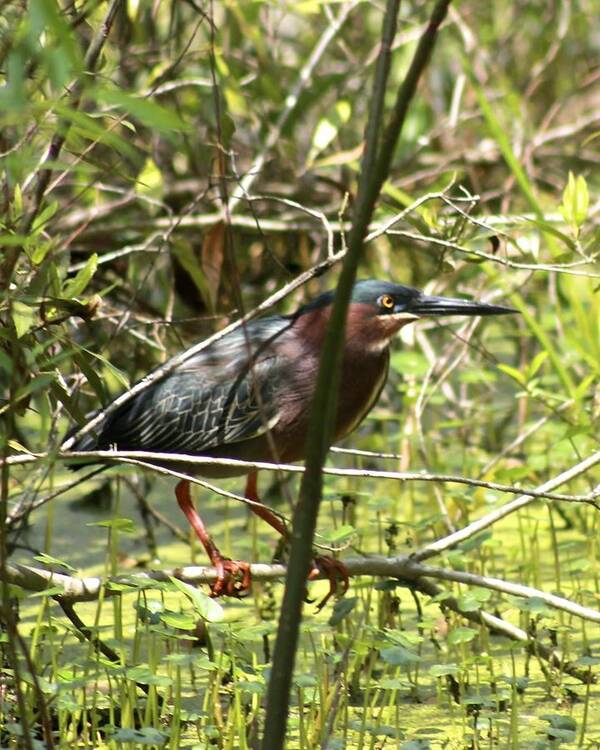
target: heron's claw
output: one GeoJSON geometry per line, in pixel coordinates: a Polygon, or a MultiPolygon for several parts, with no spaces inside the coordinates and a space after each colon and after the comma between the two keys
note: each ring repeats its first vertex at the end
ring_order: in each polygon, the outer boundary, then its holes
{"type": "Polygon", "coordinates": [[[337,588],[338,580],[342,583],[342,595],[345,595],[349,587],[349,574],[345,565],[341,561],[328,556],[320,555],[313,558],[313,566],[309,574],[308,579],[313,580],[323,574],[329,579],[329,590],[325,597],[317,604],[317,612],[319,612],[336,592],[337,588]]]}

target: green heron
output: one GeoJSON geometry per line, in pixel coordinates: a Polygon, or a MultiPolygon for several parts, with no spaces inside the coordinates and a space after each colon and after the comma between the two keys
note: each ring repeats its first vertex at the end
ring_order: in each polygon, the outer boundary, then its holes
{"type": "MultiPolygon", "coordinates": [[[[330,290],[292,314],[253,320],[205,349],[126,402],[99,425],[95,434],[86,434],[77,440],[71,449],[81,451],[109,449],[162,452],[261,462],[289,463],[304,460],[309,413],[327,323],[335,293],[330,290]]],[[[348,312],[334,435],[336,441],[353,432],[375,404],[387,379],[390,341],[401,327],[422,317],[495,315],[516,312],[512,308],[466,300],[427,295],[414,288],[378,280],[362,280],[355,283],[348,312]]],[[[250,586],[249,564],[222,557],[191,501],[189,481],[183,480],[176,487],[177,500],[218,573],[211,594],[237,594],[250,586]]],[[[250,509],[284,537],[288,534],[282,520],[258,500],[256,470],[222,465],[188,465],[190,472],[214,478],[247,473],[246,497],[251,500],[250,509]]]]}

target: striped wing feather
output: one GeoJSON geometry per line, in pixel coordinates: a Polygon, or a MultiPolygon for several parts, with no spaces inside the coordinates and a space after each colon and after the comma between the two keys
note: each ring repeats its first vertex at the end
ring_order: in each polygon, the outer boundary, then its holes
{"type": "Polygon", "coordinates": [[[127,402],[108,419],[93,446],[85,437],[73,448],[81,450],[115,447],[122,450],[144,450],[160,452],[199,453],[221,446],[249,439],[265,432],[277,419],[273,396],[274,390],[282,363],[272,346],[277,337],[290,327],[290,322],[283,318],[271,318],[257,321],[247,327],[248,340],[241,332],[237,331],[190,359],[166,377],[127,402]],[[248,341],[252,341],[253,361],[252,368],[248,363],[248,341]]]}

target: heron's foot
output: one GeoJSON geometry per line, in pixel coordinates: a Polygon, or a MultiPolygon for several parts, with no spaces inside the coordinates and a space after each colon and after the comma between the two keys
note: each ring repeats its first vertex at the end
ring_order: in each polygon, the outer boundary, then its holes
{"type": "Polygon", "coordinates": [[[319,555],[313,558],[312,564],[313,566],[308,576],[308,580],[313,580],[323,574],[326,576],[329,582],[329,590],[325,597],[317,604],[317,612],[321,610],[333,595],[337,592],[338,586],[338,580],[341,584],[341,592],[344,596],[349,587],[349,574],[345,565],[339,560],[329,556],[319,555]]]}
{"type": "Polygon", "coordinates": [[[218,597],[224,595],[239,598],[243,598],[249,591],[251,587],[251,580],[250,565],[248,562],[219,557],[212,561],[217,571],[217,578],[211,589],[210,597],[218,597]]]}

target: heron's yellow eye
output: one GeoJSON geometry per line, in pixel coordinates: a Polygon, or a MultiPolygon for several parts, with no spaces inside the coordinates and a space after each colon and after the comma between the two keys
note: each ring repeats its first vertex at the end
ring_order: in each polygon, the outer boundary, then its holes
{"type": "Polygon", "coordinates": [[[394,301],[393,297],[387,294],[383,294],[379,299],[378,302],[381,307],[387,310],[390,310],[394,308],[394,301]]]}

